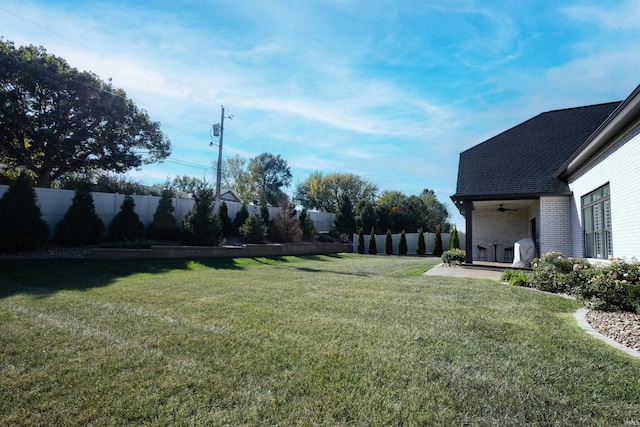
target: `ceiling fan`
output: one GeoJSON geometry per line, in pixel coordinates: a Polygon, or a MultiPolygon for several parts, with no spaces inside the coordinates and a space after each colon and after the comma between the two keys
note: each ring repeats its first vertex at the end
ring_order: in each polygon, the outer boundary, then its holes
{"type": "Polygon", "coordinates": [[[503,204],[500,204],[498,209],[496,209],[500,212],[513,211],[517,211],[517,209],[511,209],[503,207],[503,204]]]}

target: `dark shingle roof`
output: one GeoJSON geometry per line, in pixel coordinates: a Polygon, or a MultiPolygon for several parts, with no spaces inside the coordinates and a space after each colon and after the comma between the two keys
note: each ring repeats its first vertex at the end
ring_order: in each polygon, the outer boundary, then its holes
{"type": "Polygon", "coordinates": [[[459,163],[457,189],[454,199],[502,196],[509,198],[542,194],[565,194],[569,192],[568,184],[553,177],[559,167],[564,163],[615,109],[621,102],[610,103],[545,112],[518,125],[461,153],[459,163]]]}

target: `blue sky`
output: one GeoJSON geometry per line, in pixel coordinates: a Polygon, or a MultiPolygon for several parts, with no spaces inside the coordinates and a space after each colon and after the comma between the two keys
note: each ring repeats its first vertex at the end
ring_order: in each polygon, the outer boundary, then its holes
{"type": "Polygon", "coordinates": [[[217,147],[209,147],[211,124],[219,122],[221,104],[234,119],[225,121],[224,157],[239,154],[247,159],[264,152],[282,155],[292,169],[294,186],[314,171],[355,173],[378,185],[381,190],[398,190],[410,195],[432,188],[452,213],[452,220],[463,230],[464,222],[448,198],[455,192],[458,153],[543,111],[624,99],[640,82],[640,1],[401,1],[291,0],[109,1],[4,0],[0,8],[0,36],[19,45],[38,44],[80,69],[92,71],[103,79],[110,78],[157,122],[172,142],[173,154],[168,161],[128,174],[147,185],[183,174],[214,179],[211,163],[217,159],[217,147]]]}

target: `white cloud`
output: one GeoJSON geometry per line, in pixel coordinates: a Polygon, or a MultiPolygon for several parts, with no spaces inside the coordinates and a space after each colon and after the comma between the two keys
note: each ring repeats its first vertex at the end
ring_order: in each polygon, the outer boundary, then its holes
{"type": "Polygon", "coordinates": [[[640,0],[624,0],[624,1],[594,5],[585,5],[583,4],[566,7],[561,9],[567,16],[576,21],[581,22],[592,23],[604,28],[615,30],[635,30],[640,29],[640,0]]]}

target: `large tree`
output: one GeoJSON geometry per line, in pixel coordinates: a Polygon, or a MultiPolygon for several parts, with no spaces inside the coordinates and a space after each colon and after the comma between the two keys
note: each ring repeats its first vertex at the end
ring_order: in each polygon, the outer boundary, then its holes
{"type": "Polygon", "coordinates": [[[297,184],[294,196],[295,201],[308,209],[315,209],[327,212],[337,213],[343,194],[348,197],[353,207],[359,203],[365,201],[374,202],[378,191],[378,186],[359,176],[351,173],[332,173],[325,176],[319,171],[313,173],[303,182],[297,184]]]}
{"type": "Polygon", "coordinates": [[[72,68],[64,59],[51,55],[42,47],[29,46],[16,48],[12,43],[0,39],[0,161],[15,169],[23,168],[32,172],[39,187],[49,187],[52,181],[68,172],[81,172],[97,169],[121,172],[166,158],[170,153],[170,143],[161,132],[159,123],[151,121],[146,112],[137,108],[122,89],[113,87],[111,82],[104,82],[92,73],[72,68]]]}
{"type": "Polygon", "coordinates": [[[255,198],[258,200],[265,200],[270,205],[275,206],[288,198],[282,189],[289,187],[292,177],[288,163],[279,155],[275,155],[265,152],[250,160],[248,166],[251,181],[255,186],[257,193],[255,198]]]}

